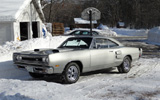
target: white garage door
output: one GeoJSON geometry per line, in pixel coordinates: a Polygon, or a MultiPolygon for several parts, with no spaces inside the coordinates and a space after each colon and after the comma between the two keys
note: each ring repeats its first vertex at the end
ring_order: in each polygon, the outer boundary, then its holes
{"type": "Polygon", "coordinates": [[[11,27],[11,23],[0,23],[0,45],[6,42],[7,41],[11,41],[11,36],[12,38],[11,34],[11,30],[12,28],[11,27]]]}

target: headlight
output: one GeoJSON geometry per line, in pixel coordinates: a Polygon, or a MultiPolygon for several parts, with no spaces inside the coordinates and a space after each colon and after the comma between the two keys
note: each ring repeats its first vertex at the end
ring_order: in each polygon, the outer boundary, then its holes
{"type": "Polygon", "coordinates": [[[22,61],[22,57],[19,55],[17,55],[16,60],[20,61],[21,59],[22,61]]]}
{"type": "Polygon", "coordinates": [[[43,59],[42,57],[42,61],[46,63],[50,62],[49,61],[48,57],[44,57],[43,59]]]}

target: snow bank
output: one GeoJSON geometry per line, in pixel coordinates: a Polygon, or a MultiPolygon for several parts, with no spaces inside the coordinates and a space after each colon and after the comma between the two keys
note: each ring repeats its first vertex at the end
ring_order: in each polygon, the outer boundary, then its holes
{"type": "Polygon", "coordinates": [[[94,29],[94,30],[99,32],[101,36],[102,35],[112,37],[118,36],[117,35],[117,33],[109,29],[102,30],[94,29]]]}
{"type": "Polygon", "coordinates": [[[96,28],[104,30],[108,30],[110,28],[106,26],[108,25],[106,25],[101,24],[96,28]]]}
{"type": "Polygon", "coordinates": [[[155,44],[160,45],[160,27],[157,27],[153,28],[149,31],[148,36],[148,42],[155,44]]]}
{"type": "Polygon", "coordinates": [[[16,41],[8,42],[5,44],[1,46],[0,47],[0,58],[1,56],[0,63],[0,78],[12,78],[23,77],[27,75],[28,73],[21,71],[20,71],[13,67],[12,56],[13,52],[19,52],[28,50],[32,50],[38,48],[57,48],[62,42],[68,38],[67,36],[58,36],[54,37],[40,38],[28,40],[20,42],[14,42],[16,41]]]}
{"type": "Polygon", "coordinates": [[[138,29],[134,29],[120,28],[110,28],[112,31],[116,32],[118,36],[146,36],[146,38],[148,34],[148,30],[142,29],[136,30],[138,29]]]}

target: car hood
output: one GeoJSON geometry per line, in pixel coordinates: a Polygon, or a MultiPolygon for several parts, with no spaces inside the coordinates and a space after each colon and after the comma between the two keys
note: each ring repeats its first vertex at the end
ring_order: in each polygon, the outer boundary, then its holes
{"type": "Polygon", "coordinates": [[[72,51],[76,49],[35,49],[31,51],[24,51],[20,53],[22,54],[26,54],[26,55],[30,54],[34,54],[37,55],[35,54],[42,55],[49,55],[50,54],[63,52],[72,51]]]}

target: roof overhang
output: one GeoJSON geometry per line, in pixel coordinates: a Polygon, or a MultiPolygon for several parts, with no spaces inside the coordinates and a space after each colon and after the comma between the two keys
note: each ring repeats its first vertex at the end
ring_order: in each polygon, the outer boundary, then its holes
{"type": "Polygon", "coordinates": [[[36,11],[37,11],[40,18],[43,22],[45,22],[45,18],[41,7],[40,0],[23,0],[15,1],[10,0],[6,1],[2,2],[2,3],[1,5],[4,10],[0,10],[1,14],[0,17],[0,22],[15,22],[19,17],[23,11],[23,8],[24,10],[26,6],[32,3],[33,3],[33,4],[35,7],[36,11]],[[6,5],[11,3],[13,3],[13,4],[12,6],[8,6],[6,5]],[[20,2],[19,3],[19,4],[16,3],[20,2]]]}

